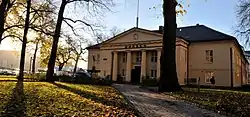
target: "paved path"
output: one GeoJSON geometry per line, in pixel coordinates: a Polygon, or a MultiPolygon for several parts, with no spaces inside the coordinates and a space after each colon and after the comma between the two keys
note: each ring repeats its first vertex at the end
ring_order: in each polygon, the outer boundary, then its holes
{"type": "Polygon", "coordinates": [[[191,104],[186,103],[182,101],[174,99],[173,97],[166,95],[152,92],[145,89],[138,88],[140,87],[138,86],[133,85],[117,84],[112,85],[116,88],[125,95],[125,96],[135,107],[143,116],[148,117],[227,117],[216,113],[203,109],[197,107],[191,104]]]}

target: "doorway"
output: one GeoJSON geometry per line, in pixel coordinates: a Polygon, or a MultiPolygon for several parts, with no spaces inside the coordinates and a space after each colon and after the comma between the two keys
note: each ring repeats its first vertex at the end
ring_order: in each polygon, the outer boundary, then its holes
{"type": "Polygon", "coordinates": [[[141,66],[135,66],[133,70],[132,68],[131,75],[131,83],[134,84],[139,84],[140,82],[141,66]]]}

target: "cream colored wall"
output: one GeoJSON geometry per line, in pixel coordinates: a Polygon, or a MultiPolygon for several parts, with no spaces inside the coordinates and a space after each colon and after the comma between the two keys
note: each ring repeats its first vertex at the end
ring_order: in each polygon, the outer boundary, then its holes
{"type": "Polygon", "coordinates": [[[143,31],[138,30],[134,30],[134,32],[126,34],[121,36],[116,39],[113,39],[115,40],[108,42],[111,43],[119,43],[123,42],[122,43],[126,42],[131,43],[131,42],[146,41],[157,40],[161,40],[162,37],[161,34],[158,34],[146,33],[143,31]],[[137,34],[138,35],[138,39],[136,41],[134,38],[134,34],[137,34]]]}
{"type": "Polygon", "coordinates": [[[151,62],[151,58],[152,54],[153,51],[158,52],[155,50],[150,50],[152,51],[147,51],[147,63],[146,61],[147,65],[147,71],[146,69],[147,73],[147,77],[148,75],[150,78],[151,74],[151,69],[157,70],[157,63],[155,62],[151,62]]]}
{"type": "Polygon", "coordinates": [[[196,78],[200,77],[200,84],[203,85],[210,85],[210,83],[205,83],[205,72],[208,71],[214,71],[216,86],[230,86],[230,47],[233,47],[233,42],[227,41],[217,41],[215,42],[205,42],[191,43],[189,46],[189,50],[188,54],[189,58],[189,67],[188,65],[189,71],[189,78],[196,78]],[[206,60],[206,55],[205,51],[208,50],[213,50],[213,63],[207,63],[206,60]]]}
{"type": "Polygon", "coordinates": [[[184,45],[177,45],[176,48],[176,66],[178,78],[179,83],[182,85],[186,84],[185,83],[185,79],[187,76],[186,77],[187,73],[187,57],[185,55],[185,50],[187,53],[187,47],[184,47],[184,45]]]}
{"type": "Polygon", "coordinates": [[[102,50],[95,49],[91,49],[89,50],[88,61],[88,69],[91,70],[93,65],[96,67],[96,70],[101,70],[101,71],[98,75],[102,77],[104,77],[108,75],[111,75],[111,67],[112,63],[111,65],[112,59],[112,51],[110,50],[104,50],[106,51],[102,50]],[[93,55],[96,56],[98,55],[96,54],[100,54],[100,61],[98,64],[97,62],[93,63],[93,55]],[[104,58],[106,59],[108,60],[104,60],[104,58]]]}

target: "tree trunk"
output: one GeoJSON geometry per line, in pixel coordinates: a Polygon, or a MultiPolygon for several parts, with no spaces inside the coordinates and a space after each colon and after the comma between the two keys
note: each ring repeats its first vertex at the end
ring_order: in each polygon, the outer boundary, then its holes
{"type": "Polygon", "coordinates": [[[30,14],[31,0],[27,0],[27,11],[26,13],[25,24],[23,38],[22,48],[21,53],[20,66],[19,66],[20,68],[19,75],[18,79],[20,80],[24,80],[23,79],[24,74],[23,74],[25,62],[25,55],[26,49],[27,39],[27,35],[29,27],[29,18],[30,14]]]}
{"type": "Polygon", "coordinates": [[[63,71],[62,70],[64,66],[64,65],[65,64],[61,63],[59,65],[59,71],[63,71]]]}
{"type": "Polygon", "coordinates": [[[35,49],[33,57],[32,66],[32,74],[35,74],[35,70],[36,60],[36,55],[38,50],[39,40],[37,40],[35,49]]]}
{"type": "Polygon", "coordinates": [[[77,56],[77,58],[75,62],[76,62],[74,67],[73,76],[75,75],[78,63],[80,56],[77,56]]]}
{"type": "Polygon", "coordinates": [[[56,26],[55,33],[53,37],[53,42],[52,46],[51,55],[49,60],[47,73],[46,76],[46,80],[49,82],[54,82],[53,76],[54,72],[54,68],[55,64],[56,56],[58,44],[59,39],[60,35],[61,27],[63,19],[63,15],[67,2],[66,0],[62,0],[62,1],[59,12],[56,26]]]}
{"type": "Polygon", "coordinates": [[[182,90],[179,84],[176,69],[176,25],[176,13],[175,9],[177,4],[176,0],[165,0],[163,1],[163,5],[164,25],[164,30],[162,50],[161,59],[160,57],[161,65],[161,75],[159,85],[159,92],[173,92],[182,90]]]}
{"type": "Polygon", "coordinates": [[[0,7],[0,44],[1,44],[4,31],[5,16],[6,9],[8,2],[8,0],[2,0],[0,7]]]}

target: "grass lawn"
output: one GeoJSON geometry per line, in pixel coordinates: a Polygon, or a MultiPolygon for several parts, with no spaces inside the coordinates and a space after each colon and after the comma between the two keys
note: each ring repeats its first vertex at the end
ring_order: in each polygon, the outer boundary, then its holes
{"type": "Polygon", "coordinates": [[[40,82],[16,82],[2,81],[0,80],[0,116],[25,116],[43,116],[41,117],[50,116],[73,116],[77,117],[102,116],[116,116],[135,116],[133,109],[129,108],[125,100],[114,88],[107,86],[97,86],[89,85],[71,84],[58,82],[54,83],[40,82]]]}
{"type": "Polygon", "coordinates": [[[225,90],[209,89],[201,88],[199,93],[197,90],[197,88],[183,88],[185,92],[183,93],[179,92],[173,93],[167,93],[168,95],[172,95],[180,99],[186,100],[204,106],[209,109],[217,111],[220,111],[228,113],[233,114],[240,117],[246,117],[250,115],[250,92],[235,91],[225,90]]]}

